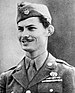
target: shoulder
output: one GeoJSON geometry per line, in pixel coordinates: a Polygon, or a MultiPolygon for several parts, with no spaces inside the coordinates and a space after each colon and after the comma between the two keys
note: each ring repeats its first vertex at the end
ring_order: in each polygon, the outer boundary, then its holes
{"type": "Polygon", "coordinates": [[[75,67],[71,65],[65,61],[60,59],[56,59],[56,62],[62,66],[63,67],[69,69],[67,68],[71,68],[75,69],[75,67]]]}
{"type": "Polygon", "coordinates": [[[13,72],[16,67],[12,67],[12,68],[8,70],[3,72],[3,73],[0,74],[0,88],[5,90],[7,80],[9,79],[7,78],[11,76],[11,72],[12,74],[13,72]]]}
{"type": "Polygon", "coordinates": [[[9,69],[0,74],[0,79],[5,78],[7,78],[18,71],[21,70],[23,64],[23,60],[21,60],[16,66],[12,67],[9,69]]]}
{"type": "Polygon", "coordinates": [[[58,59],[57,60],[56,62],[59,64],[60,70],[59,68],[59,73],[63,74],[61,76],[63,80],[63,91],[67,91],[64,93],[67,93],[68,90],[68,93],[75,93],[75,67],[62,60],[58,59]],[[66,86],[66,87],[65,88],[65,86],[66,86]]]}
{"type": "Polygon", "coordinates": [[[2,79],[6,80],[8,76],[10,76],[15,70],[16,66],[15,66],[11,68],[6,71],[2,72],[0,75],[0,80],[2,80],[2,79]]]}
{"type": "Polygon", "coordinates": [[[63,73],[64,78],[66,77],[70,77],[68,78],[73,77],[75,78],[75,67],[67,63],[67,62],[60,59],[56,59],[56,63],[58,64],[60,74],[61,73],[63,73]]]}
{"type": "Polygon", "coordinates": [[[55,64],[56,62],[57,66],[61,66],[59,67],[66,69],[72,68],[75,69],[75,67],[74,67],[65,61],[54,57],[54,56],[49,53],[49,56],[50,60],[49,58],[50,62],[52,60],[55,64]]]}
{"type": "Polygon", "coordinates": [[[4,71],[4,72],[0,74],[0,87],[3,89],[5,89],[6,85],[6,83],[10,81],[12,79],[12,75],[16,73],[17,71],[21,70],[21,69],[23,65],[23,60],[19,62],[18,65],[11,68],[6,71],[4,71]]]}

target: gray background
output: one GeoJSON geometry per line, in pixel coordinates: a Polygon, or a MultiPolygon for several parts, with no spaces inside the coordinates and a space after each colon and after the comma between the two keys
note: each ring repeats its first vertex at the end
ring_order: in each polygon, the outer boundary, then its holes
{"type": "MultiPolygon", "coordinates": [[[[48,6],[50,11],[53,18],[52,24],[54,25],[55,29],[55,33],[49,38],[48,49],[55,57],[60,58],[66,61],[70,64],[74,66],[75,66],[75,0],[26,0],[24,1],[27,1],[39,3],[43,3],[47,5],[48,6]]],[[[19,63],[19,61],[23,58],[25,54],[21,48],[18,41],[17,36],[17,27],[16,23],[17,7],[17,3],[23,1],[25,0],[22,0],[0,0],[0,73],[19,63]]]]}

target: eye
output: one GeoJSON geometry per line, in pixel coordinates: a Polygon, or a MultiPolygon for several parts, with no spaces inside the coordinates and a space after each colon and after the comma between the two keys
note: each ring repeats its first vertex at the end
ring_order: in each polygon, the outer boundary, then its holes
{"type": "Polygon", "coordinates": [[[21,32],[25,31],[24,30],[24,27],[18,26],[18,30],[21,32]]]}
{"type": "Polygon", "coordinates": [[[33,31],[38,28],[35,27],[28,27],[29,32],[30,31],[33,31]]]}

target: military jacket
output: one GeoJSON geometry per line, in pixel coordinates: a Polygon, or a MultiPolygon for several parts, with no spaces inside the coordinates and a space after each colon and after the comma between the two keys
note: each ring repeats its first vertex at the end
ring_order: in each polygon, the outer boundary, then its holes
{"type": "Polygon", "coordinates": [[[75,68],[72,66],[63,61],[58,59],[52,60],[51,61],[50,56],[48,56],[43,65],[37,72],[36,74],[30,82],[28,79],[28,78],[25,66],[25,56],[22,60],[17,66],[12,68],[7,71],[3,72],[0,76],[0,93],[75,93],[75,68]]]}

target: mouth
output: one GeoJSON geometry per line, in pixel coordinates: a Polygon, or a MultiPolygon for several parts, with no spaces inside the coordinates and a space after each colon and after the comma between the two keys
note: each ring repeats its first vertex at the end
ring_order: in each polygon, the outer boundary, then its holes
{"type": "Polygon", "coordinates": [[[21,37],[19,40],[22,44],[27,45],[28,45],[29,42],[33,42],[34,40],[34,38],[30,37],[26,38],[22,37],[24,38],[21,37]]]}

